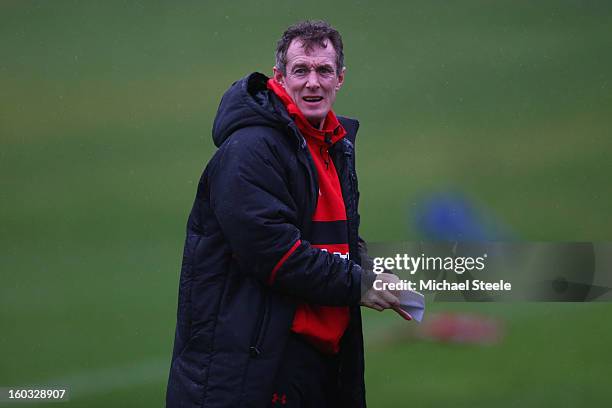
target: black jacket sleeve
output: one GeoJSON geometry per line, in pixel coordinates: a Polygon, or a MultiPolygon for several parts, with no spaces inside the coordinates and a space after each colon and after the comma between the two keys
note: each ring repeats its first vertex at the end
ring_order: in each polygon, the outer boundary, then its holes
{"type": "Polygon", "coordinates": [[[313,247],[301,238],[297,225],[298,207],[289,191],[287,171],[282,164],[281,154],[295,154],[286,150],[280,152],[277,145],[270,140],[270,136],[257,133],[258,128],[248,128],[235,132],[220,149],[216,162],[209,175],[210,198],[213,211],[230,246],[242,270],[253,275],[262,282],[283,293],[303,299],[308,302],[323,305],[358,305],[361,295],[361,268],[353,262],[313,247]]]}

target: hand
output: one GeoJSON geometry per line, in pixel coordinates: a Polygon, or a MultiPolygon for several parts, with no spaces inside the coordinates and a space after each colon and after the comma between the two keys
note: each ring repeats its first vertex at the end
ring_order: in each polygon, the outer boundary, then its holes
{"type": "MultiPolygon", "coordinates": [[[[401,291],[397,290],[393,291],[387,289],[383,290],[377,290],[371,287],[363,294],[360,303],[361,305],[380,311],[387,309],[402,310],[398,308],[400,304],[398,297],[401,291]]],[[[376,280],[385,283],[396,283],[401,280],[395,275],[387,273],[382,273],[376,276],[376,280]]],[[[379,283],[377,286],[381,287],[384,286],[379,283]]]]}

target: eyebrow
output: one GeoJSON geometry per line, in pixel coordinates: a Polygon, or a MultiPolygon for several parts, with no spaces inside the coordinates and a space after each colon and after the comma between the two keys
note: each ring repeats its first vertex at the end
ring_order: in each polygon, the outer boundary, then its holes
{"type": "MultiPolygon", "coordinates": [[[[324,63],[316,65],[315,64],[315,69],[326,68],[332,69],[333,71],[333,66],[329,63],[324,63]]],[[[304,62],[298,62],[294,64],[293,69],[298,68],[308,68],[310,64],[308,64],[304,62]]]]}

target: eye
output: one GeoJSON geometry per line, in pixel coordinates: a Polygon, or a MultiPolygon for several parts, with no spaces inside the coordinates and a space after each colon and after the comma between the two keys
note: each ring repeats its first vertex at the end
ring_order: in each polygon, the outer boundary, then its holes
{"type": "Polygon", "coordinates": [[[318,70],[319,74],[326,76],[329,76],[333,74],[333,70],[332,68],[328,66],[323,66],[325,67],[320,67],[318,70]]]}
{"type": "Polygon", "coordinates": [[[302,75],[306,74],[307,70],[306,69],[302,67],[298,67],[293,70],[293,73],[297,75],[302,75]]]}

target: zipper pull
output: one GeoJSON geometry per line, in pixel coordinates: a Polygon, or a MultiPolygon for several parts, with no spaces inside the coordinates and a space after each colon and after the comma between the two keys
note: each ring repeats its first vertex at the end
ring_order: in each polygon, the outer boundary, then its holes
{"type": "Polygon", "coordinates": [[[330,159],[329,152],[324,146],[320,146],[319,152],[322,159],[325,165],[327,171],[328,169],[329,171],[329,161],[330,159]],[[324,154],[327,153],[327,156],[324,154]]]}

